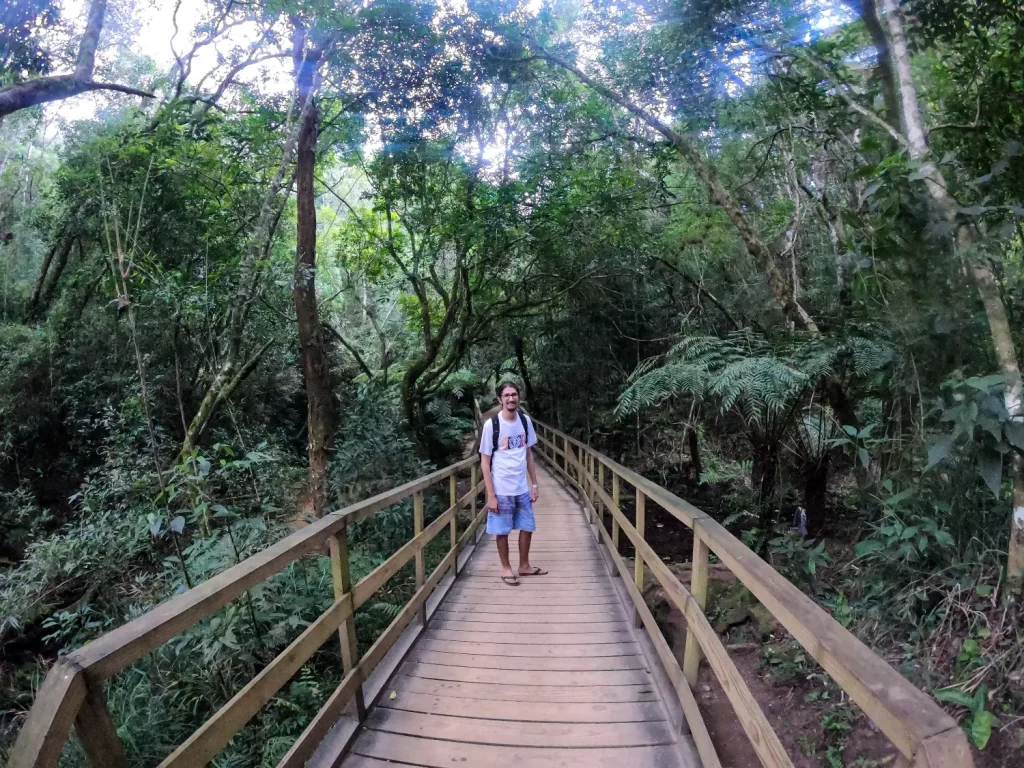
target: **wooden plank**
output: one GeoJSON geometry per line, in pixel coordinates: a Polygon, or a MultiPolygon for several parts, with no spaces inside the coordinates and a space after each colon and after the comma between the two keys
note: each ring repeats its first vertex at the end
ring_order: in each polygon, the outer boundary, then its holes
{"type": "Polygon", "coordinates": [[[454,590],[451,596],[452,605],[465,601],[474,604],[543,606],[568,605],[619,605],[618,600],[611,591],[601,593],[581,592],[563,593],[559,591],[549,590],[542,592],[535,590],[527,590],[521,595],[513,589],[501,590],[454,590]]]}
{"type": "Polygon", "coordinates": [[[349,594],[336,602],[251,681],[197,730],[165,760],[160,763],[160,768],[170,768],[174,766],[205,766],[235,735],[282,687],[339,627],[342,620],[352,615],[352,600],[349,594]]]}
{"type": "Polygon", "coordinates": [[[86,685],[82,669],[74,662],[64,659],[56,663],[48,673],[13,747],[9,755],[9,768],[51,768],[56,765],[73,723],[86,696],[86,685]]]}
{"type": "MultiPolygon", "coordinates": [[[[351,583],[347,537],[347,525],[329,539],[332,568],[332,578],[335,600],[341,600],[351,589],[351,583]]],[[[347,675],[355,666],[359,658],[354,616],[342,620],[338,630],[342,664],[342,675],[347,675]]],[[[357,717],[361,720],[365,715],[365,708],[361,687],[356,692],[357,717]]]]}
{"type": "MultiPolygon", "coordinates": [[[[553,634],[585,634],[623,631],[628,633],[628,624],[624,621],[596,623],[592,622],[580,623],[565,622],[561,623],[534,624],[530,625],[528,635],[535,636],[553,634]]],[[[524,628],[522,622],[475,622],[463,620],[437,619],[435,626],[440,629],[460,629],[464,631],[495,633],[510,633],[518,636],[524,634],[524,628]]]]}
{"type": "Polygon", "coordinates": [[[378,708],[368,718],[365,725],[367,729],[394,734],[499,746],[561,748],[582,748],[652,746],[674,744],[675,738],[665,721],[630,723],[565,723],[519,722],[511,729],[508,724],[480,718],[456,717],[378,708]]]}
{"type": "MultiPolygon", "coordinates": [[[[621,768],[625,766],[641,766],[645,768],[681,768],[679,759],[674,750],[664,747],[647,747],[592,749],[531,748],[512,745],[500,751],[500,764],[522,768],[621,768]]],[[[495,765],[495,752],[492,746],[427,739],[367,730],[357,741],[353,750],[355,754],[434,768],[451,768],[454,764],[474,767],[495,765]]]]}
{"type": "MultiPolygon", "coordinates": [[[[530,633],[539,636],[534,640],[539,643],[551,645],[604,644],[611,643],[632,642],[634,639],[630,630],[624,628],[620,630],[585,633],[584,638],[578,633],[558,633],[552,634],[544,633],[542,637],[537,633],[530,633]]],[[[491,631],[481,631],[463,627],[439,627],[436,622],[432,622],[431,631],[438,639],[468,642],[490,642],[502,644],[522,644],[516,634],[510,633],[505,635],[491,631]]]]}
{"type": "MultiPolygon", "coordinates": [[[[457,514],[452,517],[450,524],[450,550],[457,551],[458,541],[457,527],[458,521],[457,514]]],[[[453,473],[449,478],[449,485],[450,507],[457,508],[457,475],[453,473]]],[[[458,571],[458,562],[456,557],[452,562],[452,571],[457,577],[458,571]]]]}
{"type": "Polygon", "coordinates": [[[601,620],[593,617],[605,617],[612,616],[618,619],[622,616],[614,604],[591,605],[587,606],[576,604],[549,605],[542,603],[499,604],[488,602],[475,603],[454,601],[447,603],[440,608],[443,613],[450,614],[449,618],[455,618],[460,615],[468,617],[483,614],[497,614],[505,618],[515,615],[539,616],[588,616],[590,621],[601,620]]]}
{"type": "MultiPolygon", "coordinates": [[[[507,686],[546,686],[559,685],[568,687],[592,686],[651,685],[650,675],[640,671],[628,670],[592,672],[559,672],[555,671],[537,672],[522,671],[512,675],[508,670],[469,669],[417,662],[407,662],[403,669],[403,675],[440,680],[483,683],[507,686]]],[[[496,691],[495,696],[501,696],[500,692],[496,691]]]]}
{"type": "Polygon", "coordinates": [[[647,670],[647,660],[637,655],[572,658],[566,657],[546,658],[530,657],[457,653],[417,649],[407,656],[411,662],[470,668],[535,671],[590,671],[613,670],[647,670]]]}
{"type": "Polygon", "coordinates": [[[430,630],[417,645],[418,650],[454,653],[471,653],[508,657],[569,658],[591,658],[609,656],[627,656],[640,654],[640,648],[636,642],[608,643],[597,644],[585,643],[566,645],[560,645],[545,643],[513,643],[469,642],[446,639],[434,638],[434,630],[430,630]]]}
{"type": "Polygon", "coordinates": [[[389,709],[461,717],[473,717],[502,721],[519,721],[525,716],[536,722],[624,723],[660,721],[664,718],[663,710],[657,702],[576,703],[572,705],[531,701],[528,712],[524,713],[523,703],[503,700],[466,698],[430,695],[397,689],[395,698],[383,697],[378,706],[389,709]]]}
{"type": "MultiPolygon", "coordinates": [[[[698,608],[703,612],[705,611],[708,579],[709,548],[697,529],[694,535],[690,592],[698,608]]],[[[701,659],[701,648],[694,633],[687,629],[683,668],[684,675],[692,689],[696,685],[699,663],[701,659]]]]}
{"type": "Polygon", "coordinates": [[[76,733],[92,768],[122,768],[127,766],[122,744],[107,706],[102,688],[87,686],[86,695],[75,721],[76,733]]]}
{"type": "Polygon", "coordinates": [[[482,631],[488,631],[495,626],[503,626],[511,624],[520,627],[519,633],[546,632],[552,626],[601,625],[611,624],[618,625],[627,623],[620,612],[616,610],[595,615],[591,614],[538,615],[526,614],[486,613],[471,613],[452,611],[438,611],[437,620],[448,622],[463,622],[474,625],[482,631]]]}
{"type": "MultiPolygon", "coordinates": [[[[415,677],[406,675],[401,673],[392,679],[382,700],[390,698],[390,693],[404,691],[444,698],[480,698],[513,702],[566,704],[571,703],[603,703],[658,702],[658,694],[652,685],[590,685],[578,686],[536,685],[530,686],[502,685],[499,689],[494,684],[415,677]]],[[[514,676],[509,677],[514,682],[514,676]]]]}
{"type": "Polygon", "coordinates": [[[342,715],[346,707],[361,684],[362,678],[358,667],[345,676],[338,687],[278,764],[278,768],[301,768],[314,753],[317,747],[342,715]]]}
{"type": "Polygon", "coordinates": [[[326,540],[343,526],[366,518],[375,512],[412,495],[416,490],[429,487],[455,472],[472,465],[475,459],[470,458],[324,517],[199,585],[171,599],[134,620],[104,635],[71,654],[73,661],[87,671],[90,680],[101,680],[118,672],[173,637],[211,615],[248,589],[276,573],[301,556],[320,550],[326,540]]]}

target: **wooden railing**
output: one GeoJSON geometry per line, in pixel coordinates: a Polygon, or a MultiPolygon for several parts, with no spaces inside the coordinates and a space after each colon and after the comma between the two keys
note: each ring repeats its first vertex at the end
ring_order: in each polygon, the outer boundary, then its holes
{"type": "Polygon", "coordinates": [[[706,657],[762,764],[771,768],[793,766],[782,745],[706,617],[709,553],[713,553],[792,635],[891,741],[901,755],[898,764],[915,768],[972,768],[973,760],[962,729],[928,696],[921,692],[713,519],[677,496],[565,434],[540,422],[536,424],[543,458],[578,495],[592,525],[622,577],[641,621],[671,682],[705,768],[720,768],[721,764],[692,694],[700,660],[706,657]],[[691,589],[687,590],[644,539],[645,507],[649,498],[694,532],[691,589]],[[688,630],[681,669],[643,598],[645,564],[657,580],[669,600],[685,617],[688,630]],[[621,483],[633,485],[635,496],[635,526],[620,510],[621,483]],[[617,550],[622,532],[631,542],[637,556],[632,574],[617,550]],[[602,509],[611,513],[611,532],[604,526],[602,509]],[[610,474],[610,495],[606,489],[606,474],[610,474]]]}
{"type": "Polygon", "coordinates": [[[102,682],[202,620],[303,555],[321,552],[329,544],[335,603],[200,728],[162,762],[160,766],[205,766],[335,632],[339,634],[343,671],[341,683],[282,760],[278,768],[302,766],[353,701],[360,721],[371,702],[364,701],[364,684],[416,615],[425,623],[427,600],[446,574],[457,575],[459,555],[474,538],[486,511],[476,512],[476,496],[485,487],[480,480],[476,456],[329,515],[233,567],[64,657],[52,668],[39,691],[10,756],[10,768],[42,768],[56,765],[73,725],[92,767],[115,768],[126,764],[122,746],[105,701],[102,682]],[[347,539],[347,527],[411,496],[414,501],[414,538],[354,586],[350,584],[347,539]],[[417,591],[381,636],[360,659],[356,642],[353,613],[402,568],[414,559],[417,591]],[[449,485],[450,507],[424,528],[423,491],[446,480],[449,485]],[[446,526],[451,533],[448,553],[428,578],[425,572],[424,549],[446,526]],[[467,505],[472,511],[472,521],[461,537],[457,536],[457,511],[467,505]],[[457,474],[465,470],[470,472],[470,491],[457,499],[457,474]]]}

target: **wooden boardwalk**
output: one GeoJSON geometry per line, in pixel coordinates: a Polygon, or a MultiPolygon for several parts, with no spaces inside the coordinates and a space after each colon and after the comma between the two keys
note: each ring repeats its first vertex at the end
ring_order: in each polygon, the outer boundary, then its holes
{"type": "MultiPolygon", "coordinates": [[[[347,768],[381,768],[388,765],[542,768],[566,767],[680,768],[688,766],[650,670],[633,629],[577,502],[545,470],[539,470],[540,498],[535,507],[538,528],[531,551],[531,562],[548,570],[548,575],[522,579],[519,588],[502,584],[493,537],[485,535],[451,591],[365,721],[343,765],[347,768]]],[[[515,533],[510,539],[513,567],[517,564],[518,550],[515,533]]]]}

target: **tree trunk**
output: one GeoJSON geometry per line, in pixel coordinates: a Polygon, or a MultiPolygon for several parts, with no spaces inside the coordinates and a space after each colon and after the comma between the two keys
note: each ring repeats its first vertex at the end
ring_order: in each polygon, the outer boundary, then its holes
{"type": "Polygon", "coordinates": [[[691,475],[694,480],[699,480],[700,476],[703,472],[703,466],[700,453],[698,434],[696,427],[691,425],[686,428],[686,436],[691,460],[690,465],[690,469],[691,475]]]}
{"type": "Polygon", "coordinates": [[[524,340],[520,335],[514,338],[514,348],[520,375],[522,376],[525,388],[525,398],[527,402],[532,402],[533,394],[533,389],[528,369],[526,365],[525,359],[524,340]]]}
{"type": "Polygon", "coordinates": [[[876,0],[846,0],[852,9],[859,15],[867,30],[877,53],[877,63],[880,87],[885,105],[886,121],[893,126],[900,125],[899,99],[896,90],[896,82],[888,40],[878,16],[876,0]]]}
{"type": "MultiPolygon", "coordinates": [[[[901,14],[896,0],[884,0],[892,44],[891,49],[897,68],[909,156],[923,164],[920,171],[935,208],[946,221],[957,226],[958,204],[950,192],[942,172],[929,158],[928,136],[920,111],[901,14]]],[[[990,335],[998,364],[1004,376],[1004,405],[1012,421],[1024,421],[1022,405],[1022,378],[1007,312],[996,280],[989,265],[980,260],[972,247],[976,241],[975,231],[961,222],[955,229],[956,235],[954,245],[970,260],[969,271],[975,283],[988,320],[990,335]]],[[[1013,591],[1024,586],[1024,465],[1015,457],[1007,574],[1008,585],[1013,591]]]]}
{"type": "MultiPolygon", "coordinates": [[[[327,502],[327,463],[333,432],[333,406],[329,366],[320,324],[316,294],[316,219],[314,181],[318,110],[314,107],[304,111],[298,137],[296,179],[297,218],[296,256],[293,296],[296,309],[299,343],[304,375],[307,404],[308,442],[308,489],[315,516],[323,516],[327,502]]],[[[308,54],[301,63],[297,74],[300,96],[305,96],[312,87],[317,57],[308,54]]]]}
{"type": "Polygon", "coordinates": [[[815,463],[809,463],[804,469],[803,505],[806,512],[808,535],[812,537],[819,537],[824,529],[828,481],[830,470],[831,458],[828,454],[815,463]]]}

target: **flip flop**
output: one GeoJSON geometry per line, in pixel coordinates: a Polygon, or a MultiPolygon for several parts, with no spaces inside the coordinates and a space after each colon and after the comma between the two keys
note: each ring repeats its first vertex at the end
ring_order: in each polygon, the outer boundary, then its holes
{"type": "Polygon", "coordinates": [[[508,577],[502,576],[501,578],[503,582],[507,585],[512,587],[516,587],[520,586],[518,579],[518,577],[513,575],[508,577]]]}
{"type": "Polygon", "coordinates": [[[536,566],[531,572],[527,573],[519,573],[519,577],[534,576],[547,575],[548,572],[536,566]]]}

